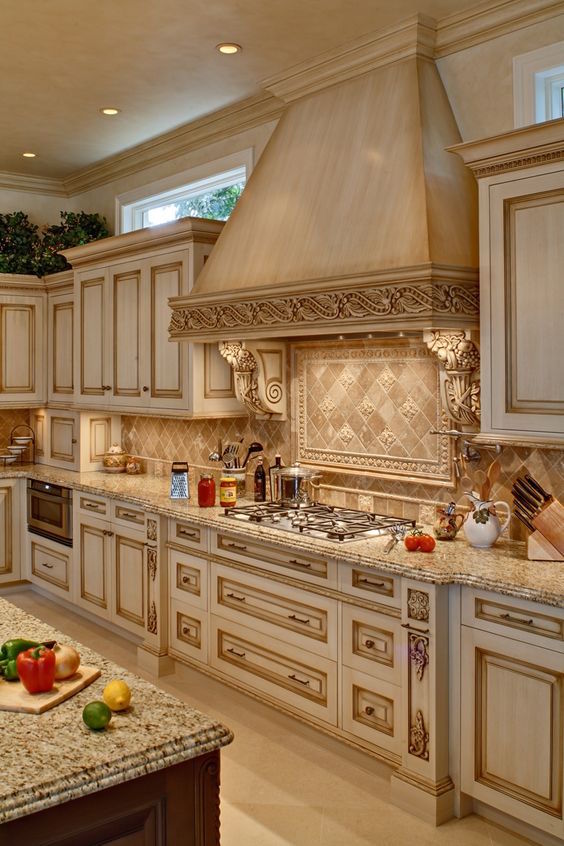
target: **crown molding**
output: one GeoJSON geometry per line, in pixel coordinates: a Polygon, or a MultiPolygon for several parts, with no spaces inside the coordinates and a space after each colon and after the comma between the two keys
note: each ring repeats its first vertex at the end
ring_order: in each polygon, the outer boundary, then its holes
{"type": "Polygon", "coordinates": [[[44,286],[47,291],[52,292],[62,291],[72,289],[74,284],[74,273],[72,269],[68,269],[57,273],[49,274],[43,277],[44,286]]]}
{"type": "Polygon", "coordinates": [[[506,34],[544,21],[564,13],[564,2],[560,0],[502,0],[496,3],[486,2],[468,10],[441,18],[437,24],[435,57],[439,58],[471,47],[506,34]]]}
{"type": "Polygon", "coordinates": [[[261,86],[281,100],[289,102],[320,90],[366,73],[376,68],[416,56],[430,59],[434,58],[434,51],[436,22],[431,18],[421,14],[416,14],[394,26],[358,39],[336,49],[322,54],[298,64],[278,74],[269,77],[261,81],[261,86]]]}
{"type": "Polygon", "coordinates": [[[68,196],[62,179],[50,177],[33,176],[12,172],[0,172],[0,189],[4,189],[22,192],[34,193],[44,195],[60,196],[64,197],[68,196]]]}
{"type": "Polygon", "coordinates": [[[262,93],[253,97],[243,100],[156,137],[106,159],[92,166],[76,172],[65,179],[64,184],[68,196],[73,196],[119,178],[127,176],[149,167],[157,165],[181,155],[222,140],[238,133],[279,118],[284,108],[282,103],[269,94],[262,93]]]}

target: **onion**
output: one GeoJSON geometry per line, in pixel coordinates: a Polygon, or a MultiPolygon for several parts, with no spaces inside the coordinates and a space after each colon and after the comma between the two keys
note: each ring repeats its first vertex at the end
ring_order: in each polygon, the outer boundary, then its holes
{"type": "Polygon", "coordinates": [[[68,645],[61,645],[57,644],[54,649],[56,662],[55,669],[55,680],[63,680],[68,678],[75,674],[78,669],[80,662],[80,655],[74,648],[68,645]]]}

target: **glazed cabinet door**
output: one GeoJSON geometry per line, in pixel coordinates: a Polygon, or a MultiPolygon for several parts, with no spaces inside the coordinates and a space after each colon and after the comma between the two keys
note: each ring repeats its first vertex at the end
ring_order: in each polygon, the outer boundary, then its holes
{"type": "Polygon", "coordinates": [[[62,402],[73,402],[74,386],[74,293],[70,292],[49,295],[48,300],[48,397],[49,401],[62,402]]]}
{"type": "Polygon", "coordinates": [[[112,300],[112,383],[111,402],[113,406],[125,408],[147,406],[149,401],[150,385],[148,377],[149,313],[150,306],[147,296],[147,263],[142,261],[119,264],[110,269],[112,300]]]}
{"type": "Polygon", "coordinates": [[[77,604],[97,616],[108,619],[110,612],[110,601],[109,597],[110,581],[111,531],[109,522],[90,517],[82,518],[76,514],[74,525],[75,564],[77,571],[75,581],[76,591],[75,600],[77,604]]]}
{"type": "Polygon", "coordinates": [[[0,303],[0,404],[14,406],[27,406],[45,401],[44,358],[44,297],[3,296],[0,303]]]}
{"type": "Polygon", "coordinates": [[[529,824],[560,838],[564,837],[563,806],[563,770],[564,748],[562,722],[564,703],[564,654],[463,626],[462,639],[461,723],[463,727],[461,755],[462,791],[473,797],[529,824]]]}
{"type": "Polygon", "coordinates": [[[8,479],[0,482],[0,584],[20,579],[21,568],[20,553],[20,528],[23,517],[20,496],[20,485],[25,485],[25,480],[8,479]]]}
{"type": "Polygon", "coordinates": [[[75,329],[75,370],[76,402],[89,407],[103,406],[109,403],[111,395],[111,353],[112,335],[110,329],[111,307],[109,272],[104,268],[78,273],[75,278],[75,306],[76,310],[75,329]]]}
{"type": "Polygon", "coordinates": [[[562,273],[564,262],[564,169],[548,173],[518,178],[505,176],[505,181],[484,186],[482,196],[489,208],[489,229],[482,232],[482,248],[489,257],[482,279],[481,307],[483,430],[528,438],[564,440],[564,372],[561,365],[562,353],[561,315],[564,311],[564,284],[562,273]]]}
{"type": "Polygon", "coordinates": [[[112,599],[111,619],[116,624],[137,634],[145,635],[147,619],[147,593],[148,587],[147,576],[145,532],[112,524],[112,561],[111,565],[112,599]]]}

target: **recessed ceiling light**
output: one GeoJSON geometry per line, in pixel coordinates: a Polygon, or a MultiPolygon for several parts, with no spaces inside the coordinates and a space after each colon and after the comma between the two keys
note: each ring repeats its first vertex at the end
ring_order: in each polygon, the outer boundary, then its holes
{"type": "Polygon", "coordinates": [[[233,43],[227,42],[225,43],[221,43],[216,45],[216,49],[220,52],[224,54],[234,54],[241,51],[242,47],[240,45],[233,43]]]}
{"type": "Polygon", "coordinates": [[[120,110],[114,107],[106,107],[100,109],[100,112],[105,115],[113,116],[119,114],[120,110]]]}
{"type": "Polygon", "coordinates": [[[33,158],[36,157],[36,154],[32,152],[26,152],[22,153],[23,157],[29,158],[33,158]]]}

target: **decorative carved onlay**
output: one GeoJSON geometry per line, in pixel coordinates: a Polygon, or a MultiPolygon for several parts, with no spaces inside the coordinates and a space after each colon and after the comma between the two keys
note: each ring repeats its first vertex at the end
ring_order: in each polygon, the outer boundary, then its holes
{"type": "Polygon", "coordinates": [[[233,340],[219,343],[219,352],[233,369],[237,397],[253,414],[270,419],[285,419],[286,413],[286,344],[266,341],[254,343],[233,340]]]}
{"type": "Polygon", "coordinates": [[[157,611],[154,599],[150,604],[149,609],[147,627],[148,632],[155,635],[158,633],[158,626],[157,611]]]}
{"type": "Polygon", "coordinates": [[[429,734],[425,727],[423,715],[421,710],[417,710],[415,717],[415,723],[410,726],[409,739],[409,753],[424,760],[429,760],[429,750],[428,752],[429,734]]]}
{"type": "Polygon", "coordinates": [[[152,519],[147,519],[147,540],[152,541],[157,541],[157,521],[152,519]]]}
{"type": "Polygon", "coordinates": [[[432,330],[424,334],[424,339],[429,349],[436,355],[444,370],[442,382],[444,407],[449,416],[459,424],[472,427],[480,425],[480,353],[469,333],[463,330],[432,330]]]}
{"type": "Polygon", "coordinates": [[[392,318],[402,318],[402,329],[413,319],[451,316],[456,315],[468,323],[475,323],[479,314],[479,295],[477,284],[465,285],[453,282],[424,282],[417,284],[400,282],[381,286],[316,290],[283,296],[261,292],[255,298],[247,300],[186,304],[182,302],[173,305],[169,332],[172,339],[201,337],[205,334],[207,340],[226,330],[244,335],[245,330],[263,329],[268,335],[308,324],[316,324],[316,329],[330,326],[332,331],[339,332],[346,328],[369,326],[373,332],[379,319],[386,323],[389,331],[392,318]]]}
{"type": "Polygon", "coordinates": [[[147,547],[147,562],[149,575],[152,581],[155,581],[157,570],[158,553],[157,548],[147,547]]]}
{"type": "Polygon", "coordinates": [[[408,614],[409,619],[425,622],[429,622],[430,608],[429,595],[425,592],[408,588],[408,598],[407,602],[408,614]]]}
{"type": "Polygon", "coordinates": [[[428,649],[429,641],[427,637],[410,632],[409,637],[409,654],[410,660],[415,667],[417,679],[422,682],[424,676],[425,670],[429,662],[429,656],[428,649]]]}

